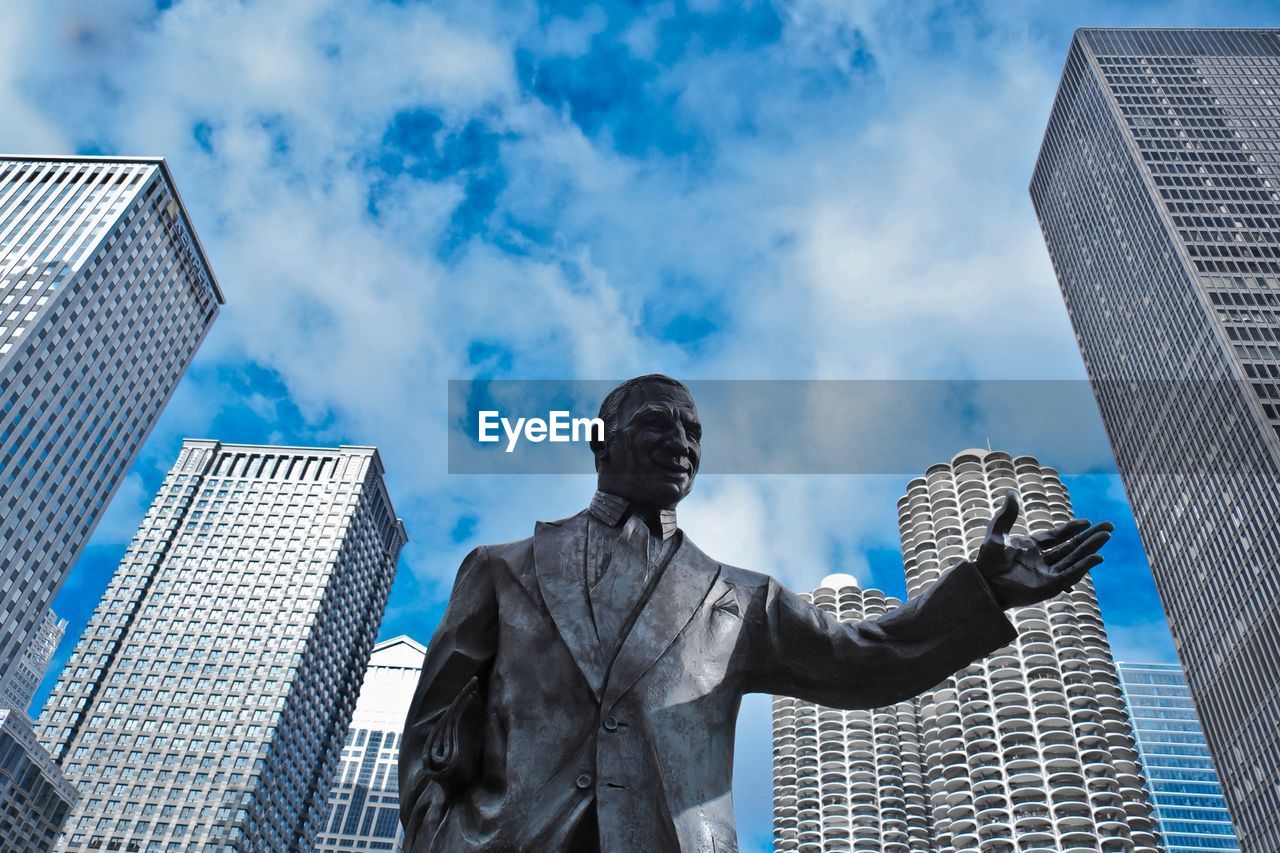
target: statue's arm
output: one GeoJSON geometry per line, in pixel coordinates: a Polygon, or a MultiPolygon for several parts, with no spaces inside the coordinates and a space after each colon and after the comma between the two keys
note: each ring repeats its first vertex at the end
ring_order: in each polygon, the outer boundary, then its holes
{"type": "Polygon", "coordinates": [[[412,839],[420,832],[434,832],[434,825],[441,818],[444,801],[452,792],[444,789],[477,774],[484,707],[483,687],[497,647],[498,611],[486,549],[482,546],[472,551],[462,562],[444,615],[428,647],[420,679],[407,716],[400,750],[399,771],[401,817],[406,833],[405,850],[413,850],[412,839]]]}
{"type": "Polygon", "coordinates": [[[954,567],[924,593],[877,620],[842,622],[771,580],[755,618],[757,660],[751,669],[750,690],[792,696],[827,706],[847,708],[874,708],[889,705],[923,692],[970,663],[1013,641],[1016,631],[972,564],[965,562],[954,567]]]}

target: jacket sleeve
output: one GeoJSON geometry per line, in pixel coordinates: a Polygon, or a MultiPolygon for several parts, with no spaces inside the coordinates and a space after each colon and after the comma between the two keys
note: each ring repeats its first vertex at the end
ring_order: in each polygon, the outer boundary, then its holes
{"type": "Polygon", "coordinates": [[[883,707],[914,696],[934,686],[959,669],[1011,642],[1017,633],[972,563],[964,562],[951,569],[929,589],[880,619],[857,622],[841,622],[770,579],[756,618],[756,660],[748,676],[749,692],[765,692],[790,696],[827,706],[847,709],[883,707]]]}
{"type": "Polygon", "coordinates": [[[478,777],[483,744],[479,741],[483,726],[484,702],[483,689],[497,646],[498,611],[486,549],[478,547],[465,558],[459,570],[446,611],[428,647],[420,679],[406,719],[399,757],[400,809],[405,831],[405,851],[414,850],[415,840],[421,833],[429,842],[444,814],[444,805],[450,793],[444,789],[453,780],[478,777]],[[463,714],[468,719],[454,719],[463,714]]]}

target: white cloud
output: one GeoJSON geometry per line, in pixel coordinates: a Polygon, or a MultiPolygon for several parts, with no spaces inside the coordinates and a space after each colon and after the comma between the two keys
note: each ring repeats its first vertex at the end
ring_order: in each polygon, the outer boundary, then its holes
{"type": "Polygon", "coordinates": [[[836,571],[853,574],[869,586],[871,579],[864,553],[866,547],[896,544],[896,500],[905,490],[905,477],[835,477],[733,476],[704,477],[680,509],[681,524],[701,549],[723,562],[773,575],[799,591],[816,587],[823,577],[836,571]],[[845,555],[838,564],[832,561],[835,554],[845,555]]]}
{"type": "Polygon", "coordinates": [[[37,4],[19,5],[6,9],[6,24],[0,30],[0,115],[4,115],[3,150],[7,153],[22,153],[28,151],[64,152],[69,140],[63,129],[34,102],[26,82],[31,69],[39,64],[40,42],[29,37],[41,13],[37,4]]]}

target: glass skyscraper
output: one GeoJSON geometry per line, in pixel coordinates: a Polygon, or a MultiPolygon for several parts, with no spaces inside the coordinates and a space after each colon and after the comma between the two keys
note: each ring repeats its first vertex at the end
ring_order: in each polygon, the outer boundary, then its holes
{"type": "Polygon", "coordinates": [[[326,797],[406,535],[385,489],[382,464],[375,448],[306,448],[242,445],[187,439],[48,699],[40,720],[40,738],[81,795],[64,831],[61,850],[157,850],[253,851],[309,849],[328,810],[326,797]]]}
{"type": "Polygon", "coordinates": [[[1159,824],[1168,853],[1208,853],[1212,851],[1239,851],[1238,845],[1214,767],[1180,667],[1176,664],[1119,662],[1117,666],[1159,824]]]}
{"type": "Polygon", "coordinates": [[[403,728],[422,669],[426,648],[408,636],[399,636],[374,645],[341,758],[329,790],[329,809],[315,847],[316,853],[373,853],[377,851],[400,852],[403,835],[399,814],[398,763],[403,728]]]}
{"type": "Polygon", "coordinates": [[[1244,849],[1266,853],[1280,849],[1280,493],[1280,172],[1280,30],[1080,30],[1072,42],[1031,184],[1032,199],[1191,689],[1244,849]]]}
{"type": "Polygon", "coordinates": [[[0,572],[6,580],[0,596],[0,679],[16,666],[31,637],[217,314],[222,298],[164,161],[157,158],[4,157],[0,159],[0,572]]]}

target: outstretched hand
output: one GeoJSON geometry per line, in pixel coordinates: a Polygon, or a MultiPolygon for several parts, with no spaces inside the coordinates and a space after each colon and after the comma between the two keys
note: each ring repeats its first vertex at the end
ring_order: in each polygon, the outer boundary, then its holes
{"type": "Polygon", "coordinates": [[[1043,601],[1071,587],[1103,559],[1097,552],[1109,539],[1114,528],[1108,521],[1091,526],[1087,520],[1077,519],[1028,537],[1010,534],[1019,513],[1018,493],[1010,490],[989,524],[985,539],[974,563],[1003,608],[1019,607],[1043,601]]]}

